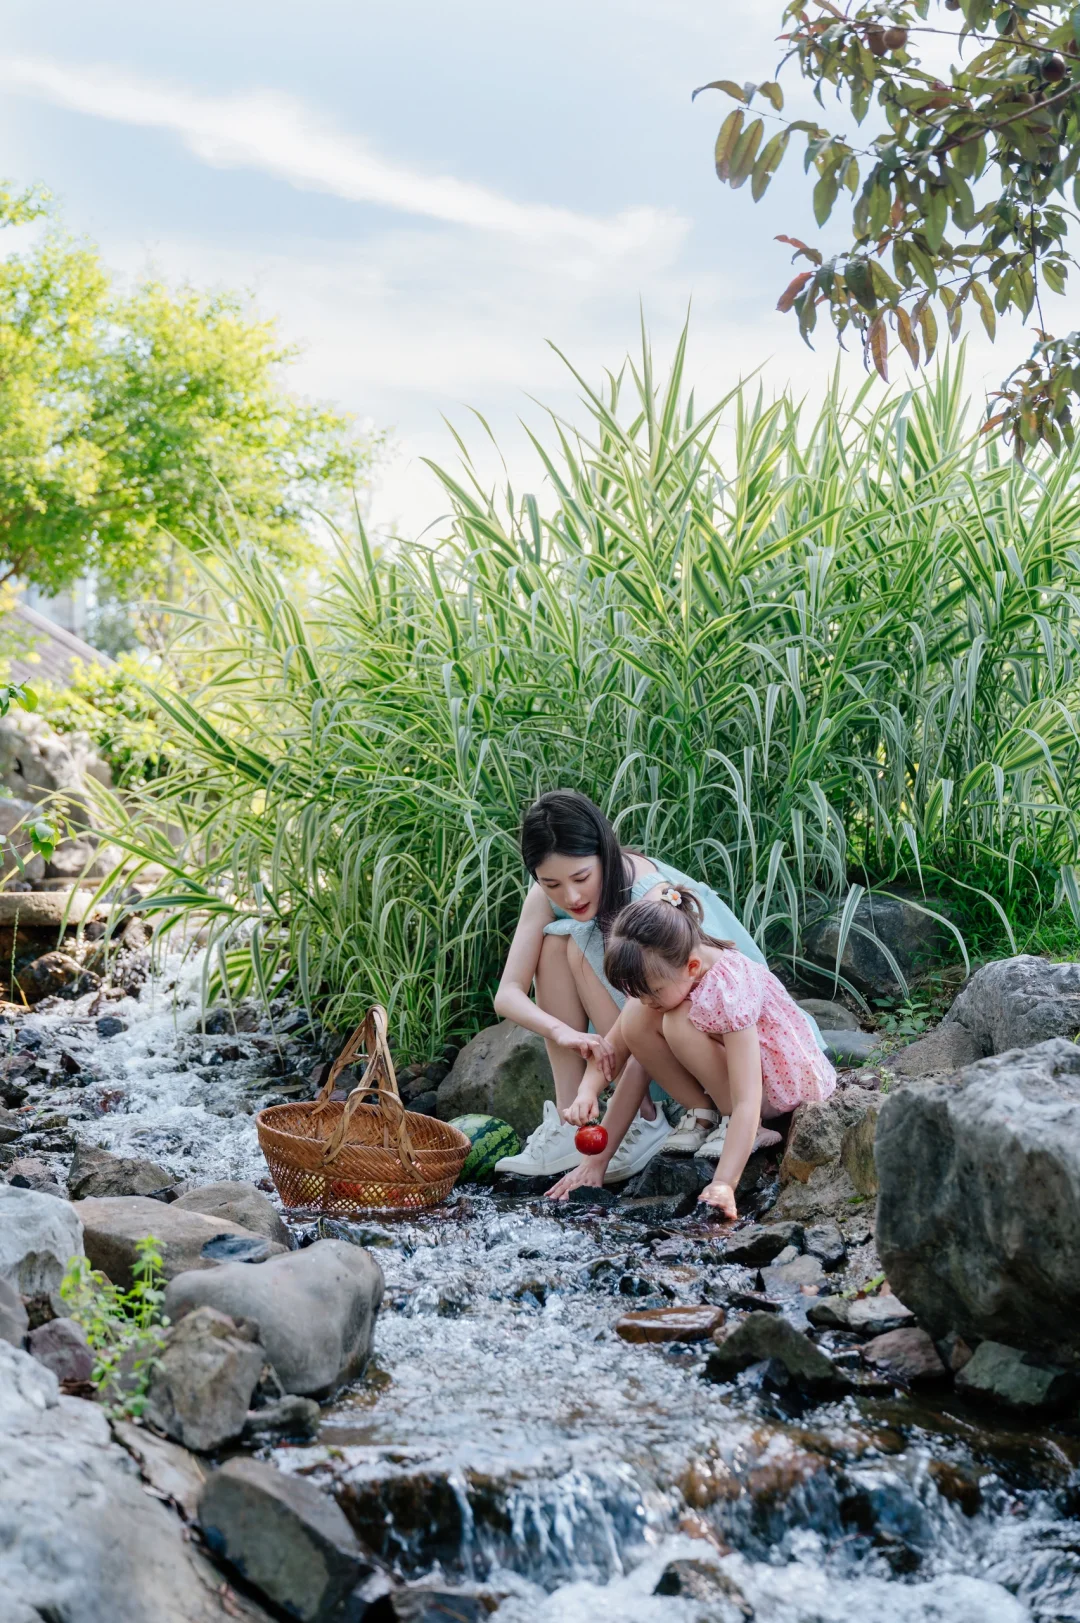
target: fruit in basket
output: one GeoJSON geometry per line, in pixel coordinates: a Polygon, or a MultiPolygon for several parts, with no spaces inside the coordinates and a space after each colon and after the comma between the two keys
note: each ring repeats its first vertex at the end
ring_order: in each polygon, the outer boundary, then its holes
{"type": "Polygon", "coordinates": [[[586,1125],[579,1129],[574,1138],[575,1146],[580,1153],[588,1156],[601,1154],[607,1147],[608,1141],[608,1131],[601,1125],[586,1125]]]}
{"type": "Polygon", "coordinates": [[[478,1114],[467,1114],[454,1119],[449,1124],[465,1134],[472,1146],[461,1171],[459,1181],[483,1183],[491,1180],[497,1162],[502,1158],[518,1154],[521,1148],[519,1137],[509,1123],[493,1116],[478,1114]]]}

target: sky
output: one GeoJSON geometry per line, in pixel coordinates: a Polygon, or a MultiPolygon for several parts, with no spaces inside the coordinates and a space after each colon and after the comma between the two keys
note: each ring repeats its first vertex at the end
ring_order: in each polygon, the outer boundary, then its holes
{"type": "MultiPolygon", "coordinates": [[[[444,418],[466,436],[484,478],[542,494],[542,478],[520,422],[541,425],[541,404],[575,417],[576,386],[552,345],[596,382],[639,345],[642,315],[661,363],[690,311],[690,374],[702,404],[757,370],[767,392],[819,393],[837,358],[828,327],[810,351],[774,303],[794,271],[778,232],[819,241],[799,158],[790,158],[761,203],[717,183],[711,161],[717,126],[732,103],[712,91],[691,102],[692,88],[714,78],[771,78],[782,0],[427,0],[186,1],[104,0],[6,0],[0,87],[2,173],[19,183],[46,182],[72,230],[93,239],[116,272],[245,289],[303,351],[291,385],[310,397],[334,401],[390,433],[391,448],[371,498],[371,523],[416,535],[437,522],[445,503],[424,458],[453,465],[458,453],[444,418]],[[480,413],[501,449],[498,456],[472,412],[480,413]]],[[[1014,321],[994,348],[978,334],[970,343],[967,382],[980,402],[1029,344],[1014,321]]],[[[860,355],[841,362],[853,386],[863,379],[860,355]]]]}

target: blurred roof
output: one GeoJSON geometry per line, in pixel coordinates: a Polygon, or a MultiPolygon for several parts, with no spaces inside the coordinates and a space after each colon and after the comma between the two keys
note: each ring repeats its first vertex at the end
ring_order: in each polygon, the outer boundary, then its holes
{"type": "Polygon", "coordinates": [[[58,686],[68,686],[72,678],[74,664],[112,666],[115,662],[107,655],[97,650],[70,631],[20,602],[9,613],[33,639],[32,657],[13,657],[10,662],[10,681],[32,685],[45,681],[58,686]]]}

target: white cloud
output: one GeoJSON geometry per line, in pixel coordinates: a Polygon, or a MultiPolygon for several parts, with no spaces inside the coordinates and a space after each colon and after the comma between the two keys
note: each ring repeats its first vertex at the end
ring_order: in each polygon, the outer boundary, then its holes
{"type": "Polygon", "coordinates": [[[540,203],[522,203],[474,182],[420,171],[380,156],[354,137],[323,125],[297,98],[265,90],[226,95],[209,95],[110,68],[69,65],[47,58],[22,56],[0,60],[0,85],[81,113],[129,125],[173,131],[199,159],[214,166],[254,168],[276,176],[292,185],[451,224],[561,247],[571,253],[618,259],[685,231],[686,223],[669,211],[637,206],[606,219],[540,203]]]}

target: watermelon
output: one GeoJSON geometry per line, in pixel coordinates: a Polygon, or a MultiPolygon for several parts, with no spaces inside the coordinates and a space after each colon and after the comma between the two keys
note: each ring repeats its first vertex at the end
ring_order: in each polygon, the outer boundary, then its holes
{"type": "Polygon", "coordinates": [[[522,1146],[513,1128],[503,1119],[481,1114],[467,1114],[454,1119],[449,1124],[465,1133],[472,1145],[461,1172],[460,1181],[481,1183],[490,1181],[493,1176],[496,1163],[504,1157],[518,1154],[522,1146]]]}

